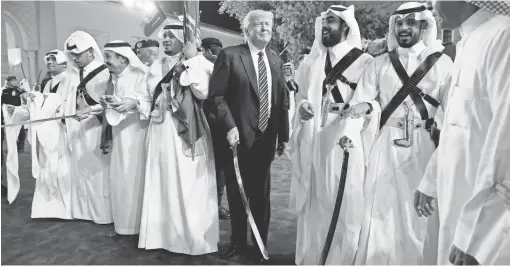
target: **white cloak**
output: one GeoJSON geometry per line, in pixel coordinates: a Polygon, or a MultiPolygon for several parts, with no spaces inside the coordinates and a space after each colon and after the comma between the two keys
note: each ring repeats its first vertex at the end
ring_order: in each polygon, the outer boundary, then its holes
{"type": "MultiPolygon", "coordinates": [[[[98,224],[107,224],[112,223],[111,203],[109,183],[108,175],[110,158],[110,154],[104,155],[100,147],[102,125],[96,116],[92,115],[82,121],[78,121],[72,118],[66,120],[66,126],[69,145],[71,152],[72,200],[72,211],[74,219],[90,220],[98,224]]],[[[70,68],[67,72],[68,85],[65,109],[65,115],[72,115],[76,114],[77,86],[80,84],[78,70],[74,68],[70,68]]],[[[86,84],[86,89],[90,96],[97,102],[99,102],[99,97],[105,95],[107,83],[109,78],[109,72],[107,68],[98,74],[86,84]]],[[[103,63],[96,60],[85,67],[84,77],[103,63]]],[[[60,84],[59,90],[63,89],[60,84]]]]}
{"type": "MultiPolygon", "coordinates": [[[[19,167],[18,156],[17,141],[22,125],[16,125],[18,126],[5,127],[5,141],[7,145],[6,168],[8,193],[7,198],[10,204],[15,200],[19,191],[20,187],[19,172],[18,173],[19,167]]],[[[2,111],[4,115],[5,125],[21,122],[29,119],[29,113],[24,107],[16,106],[12,114],[8,112],[7,107],[4,103],[2,106],[2,111]]]]}
{"type": "MultiPolygon", "coordinates": [[[[112,205],[113,219],[116,233],[124,235],[139,233],[142,208],[146,155],[146,145],[145,140],[147,132],[148,121],[140,119],[140,115],[136,112],[119,113],[112,109],[106,109],[105,112],[107,120],[112,127],[113,136],[112,141],[112,147],[109,173],[112,205]]],[[[129,65],[117,78],[114,74],[112,80],[114,87],[114,95],[120,99],[127,98],[138,99],[136,92],[137,88],[146,87],[145,71],[141,71],[129,65]]]]}
{"type": "MultiPolygon", "coordinates": [[[[30,125],[30,131],[29,138],[32,148],[32,174],[36,181],[32,205],[32,211],[31,218],[49,218],[72,219],[71,204],[70,152],[67,140],[67,136],[65,126],[60,120],[56,120],[30,125]]],[[[45,93],[43,94],[35,92],[36,97],[30,101],[30,112],[31,120],[35,120],[53,117],[62,116],[63,107],[65,92],[65,71],[48,82],[43,91],[49,92],[49,89],[59,83],[59,88],[56,93],[45,93]]]]}
{"type": "MultiPolygon", "coordinates": [[[[424,253],[428,253],[430,249],[435,250],[436,244],[428,238],[434,236],[434,224],[428,224],[428,218],[419,218],[414,209],[414,193],[425,171],[426,166],[435,148],[428,131],[423,127],[412,131],[413,145],[408,148],[396,147],[392,140],[402,138],[404,133],[402,129],[386,125],[376,135],[372,146],[368,148],[367,169],[364,189],[365,203],[363,224],[361,232],[356,264],[424,264],[431,258],[424,259],[424,253]]],[[[360,102],[371,102],[375,110],[369,115],[379,128],[379,118],[381,111],[401,87],[402,83],[392,65],[388,53],[375,58],[363,75],[351,102],[351,106],[360,102]]],[[[418,85],[421,90],[440,102],[444,107],[450,78],[448,74],[452,65],[451,59],[443,54],[418,85]]],[[[438,42],[426,48],[422,41],[409,49],[397,48],[400,61],[410,76],[428,55],[444,49],[438,42]]],[[[422,120],[409,95],[405,101],[409,101],[414,120],[422,120]]],[[[398,119],[406,114],[401,104],[391,116],[398,119]]],[[[435,116],[436,109],[424,100],[430,118],[435,116]]],[[[349,126],[348,130],[359,130],[355,127],[349,126]]]]}
{"type": "Polygon", "coordinates": [[[438,264],[449,264],[449,255],[453,244],[463,251],[472,256],[482,265],[501,264],[510,264],[510,207],[496,195],[494,185],[510,178],[509,172],[510,148],[507,139],[510,133],[510,53],[510,18],[480,9],[461,25],[462,40],[457,44],[457,54],[452,74],[452,84],[449,94],[449,101],[445,114],[445,123],[439,146],[427,169],[426,174],[418,189],[427,195],[437,197],[439,204],[440,227],[438,264]]]}
{"type": "MultiPolygon", "coordinates": [[[[300,75],[297,80],[299,89],[296,99],[297,103],[293,120],[293,131],[289,146],[292,164],[291,207],[294,212],[299,215],[298,222],[295,263],[299,265],[306,265],[319,263],[333,213],[339,185],[344,154],[342,148],[338,145],[340,129],[345,125],[345,121],[340,119],[340,114],[329,113],[325,126],[321,128],[321,113],[322,83],[326,76],[324,70],[326,59],[326,53],[322,53],[318,56],[305,59],[298,71],[300,75]],[[299,108],[305,102],[310,102],[316,116],[305,122],[301,121],[299,114],[299,108]]],[[[355,141],[357,148],[350,150],[348,166],[348,171],[341,209],[334,237],[326,264],[353,264],[363,217],[363,187],[364,163],[360,132],[349,136],[355,141]]],[[[362,54],[343,74],[350,83],[357,83],[364,70],[373,59],[369,54],[362,54]]],[[[345,41],[329,49],[332,66],[336,65],[353,47],[345,41]]],[[[349,86],[337,80],[336,83],[345,102],[349,101],[354,92],[349,86]]]]}
{"type": "MultiPolygon", "coordinates": [[[[199,255],[218,251],[217,245],[219,241],[219,224],[215,167],[211,136],[208,127],[203,141],[206,145],[204,154],[193,159],[184,155],[182,139],[178,135],[176,125],[170,111],[165,111],[165,120],[161,123],[155,123],[153,118],[149,125],[147,140],[148,149],[141,225],[139,241],[139,248],[152,249],[165,249],[175,253],[199,255]]],[[[188,72],[193,85],[192,92],[199,99],[205,99],[208,94],[208,85],[213,66],[204,56],[199,55],[185,62],[189,67],[188,72]]],[[[146,93],[140,92],[146,95],[146,101],[140,104],[140,111],[144,117],[148,117],[150,112],[150,104],[155,87],[163,77],[162,72],[162,59],[158,59],[150,68],[147,80],[148,85],[146,93]]],[[[167,57],[170,71],[179,60],[180,54],[173,57],[167,57]]],[[[173,97],[173,88],[170,96],[173,97]]]]}

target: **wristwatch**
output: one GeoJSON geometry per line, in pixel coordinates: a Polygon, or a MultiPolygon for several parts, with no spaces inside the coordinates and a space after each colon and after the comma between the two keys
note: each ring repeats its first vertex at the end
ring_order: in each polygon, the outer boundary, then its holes
{"type": "Polygon", "coordinates": [[[373,111],[373,107],[371,103],[367,102],[368,106],[369,104],[369,110],[364,114],[368,115],[373,111]]]}

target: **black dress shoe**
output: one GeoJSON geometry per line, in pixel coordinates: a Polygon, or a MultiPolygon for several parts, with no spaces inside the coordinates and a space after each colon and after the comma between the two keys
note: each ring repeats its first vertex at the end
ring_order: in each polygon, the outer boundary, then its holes
{"type": "Polygon", "coordinates": [[[230,215],[229,211],[224,208],[223,206],[219,206],[218,213],[219,211],[219,218],[222,220],[226,220],[230,219],[230,215]]]}
{"type": "Polygon", "coordinates": [[[242,247],[234,245],[230,245],[229,247],[222,251],[220,257],[223,259],[229,259],[233,257],[244,253],[246,249],[242,247]]]}

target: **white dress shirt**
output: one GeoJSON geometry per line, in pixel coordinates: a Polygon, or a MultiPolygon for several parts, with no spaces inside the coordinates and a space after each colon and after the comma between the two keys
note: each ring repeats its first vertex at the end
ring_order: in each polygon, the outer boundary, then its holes
{"type": "MultiPolygon", "coordinates": [[[[248,44],[252,58],[257,79],[257,83],[259,87],[260,85],[258,84],[259,78],[259,70],[258,61],[259,55],[257,54],[261,51],[263,52],[263,57],[266,68],[268,89],[268,116],[269,118],[271,114],[272,86],[272,75],[270,66],[265,49],[261,50],[254,46],[251,42],[247,41],[248,44]]],[[[260,88],[256,88],[257,90],[260,88]]]]}

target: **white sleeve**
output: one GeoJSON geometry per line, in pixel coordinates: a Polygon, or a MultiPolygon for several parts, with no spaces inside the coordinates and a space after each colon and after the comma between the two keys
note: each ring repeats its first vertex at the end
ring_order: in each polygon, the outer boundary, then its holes
{"type": "Polygon", "coordinates": [[[181,85],[185,86],[189,85],[195,97],[201,100],[208,98],[209,87],[209,83],[210,77],[212,73],[214,65],[204,57],[201,55],[199,55],[194,57],[183,62],[184,66],[186,66],[186,70],[181,74],[180,81],[181,85]]]}
{"type": "Polygon", "coordinates": [[[495,184],[510,180],[510,148],[508,140],[510,133],[510,60],[502,60],[505,58],[510,59],[510,50],[507,45],[510,41],[510,28],[508,28],[490,42],[497,47],[487,47],[490,55],[485,62],[487,87],[486,88],[493,116],[488,128],[480,158],[473,193],[471,197],[464,206],[458,221],[454,240],[454,244],[464,252],[476,258],[481,265],[492,265],[500,254],[510,252],[503,250],[504,244],[510,236],[510,210],[506,202],[497,195],[494,188],[495,184]]]}

